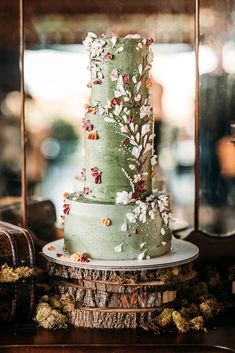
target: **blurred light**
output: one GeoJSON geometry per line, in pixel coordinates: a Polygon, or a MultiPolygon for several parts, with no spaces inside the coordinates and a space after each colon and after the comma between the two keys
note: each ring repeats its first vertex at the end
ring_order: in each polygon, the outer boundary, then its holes
{"type": "Polygon", "coordinates": [[[180,140],[175,144],[174,153],[175,158],[180,166],[186,166],[184,167],[191,166],[194,164],[195,154],[195,148],[194,141],[189,139],[185,139],[187,140],[180,140]]]}
{"type": "Polygon", "coordinates": [[[159,164],[162,169],[167,170],[171,170],[175,168],[176,164],[176,162],[173,156],[170,148],[164,147],[162,147],[158,159],[159,164]]]}
{"type": "Polygon", "coordinates": [[[46,159],[54,159],[59,155],[60,151],[60,146],[59,141],[53,138],[46,138],[42,143],[40,147],[41,152],[46,159]]]}
{"type": "Polygon", "coordinates": [[[5,116],[9,116],[20,117],[20,95],[19,91],[13,91],[9,93],[8,93],[6,97],[3,101],[1,105],[1,111],[5,116]]]}
{"type": "Polygon", "coordinates": [[[235,43],[231,41],[225,43],[222,53],[223,53],[222,62],[223,60],[223,67],[226,72],[230,74],[235,74],[235,43]]]}

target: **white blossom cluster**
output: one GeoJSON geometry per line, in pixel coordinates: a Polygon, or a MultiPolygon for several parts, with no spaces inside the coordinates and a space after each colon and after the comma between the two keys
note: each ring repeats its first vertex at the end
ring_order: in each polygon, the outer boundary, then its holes
{"type": "MultiPolygon", "coordinates": [[[[133,224],[139,221],[143,223],[146,223],[148,219],[154,219],[157,211],[159,211],[163,224],[167,227],[169,224],[170,217],[169,196],[162,192],[152,195],[148,196],[145,201],[138,200],[134,202],[137,206],[132,210],[129,211],[126,215],[127,221],[126,219],[121,228],[122,231],[128,231],[128,222],[133,224]]],[[[133,202],[132,197],[132,192],[128,193],[124,191],[124,192],[118,194],[117,203],[127,204],[133,202]]],[[[164,235],[165,231],[163,227],[161,229],[161,234],[164,235]]]]}

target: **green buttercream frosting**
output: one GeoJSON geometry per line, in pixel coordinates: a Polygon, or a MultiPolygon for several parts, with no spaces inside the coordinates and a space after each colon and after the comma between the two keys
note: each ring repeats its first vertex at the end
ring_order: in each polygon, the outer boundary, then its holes
{"type": "Polygon", "coordinates": [[[152,53],[150,48],[151,40],[140,38],[135,35],[124,38],[110,38],[98,37],[90,32],[84,42],[90,56],[91,90],[91,102],[86,108],[86,115],[83,123],[85,155],[83,175],[84,185],[84,194],[71,194],[65,200],[64,208],[65,220],[65,247],[71,253],[77,252],[84,253],[94,259],[120,260],[137,259],[141,260],[150,257],[155,257],[163,255],[171,249],[171,233],[169,227],[169,220],[170,206],[169,196],[161,192],[152,195],[152,183],[151,179],[152,167],[156,162],[156,157],[153,153],[153,119],[152,108],[149,101],[149,89],[151,85],[149,75],[152,59],[152,53]]]}
{"type": "Polygon", "coordinates": [[[147,143],[153,143],[151,138],[153,122],[152,110],[148,100],[149,96],[148,88],[151,53],[146,40],[138,38],[118,38],[114,41],[109,38],[99,38],[94,40],[89,48],[91,61],[91,103],[87,110],[92,112],[86,114],[85,123],[91,124],[92,130],[96,132],[98,139],[89,139],[90,131],[85,131],[85,160],[86,176],[85,187],[89,188],[89,193],[86,197],[90,199],[114,201],[118,191],[133,191],[135,185],[131,184],[135,175],[141,174],[141,178],[144,182],[144,193],[151,194],[151,169],[150,158],[152,154],[151,146],[146,150],[147,143]],[[101,172],[101,183],[97,184],[90,171],[95,167],[101,172]],[[142,145],[142,149],[138,153],[137,157],[133,155],[133,148],[142,145]],[[143,129],[148,130],[144,136],[143,129]],[[143,114],[146,109],[148,114],[143,114]]]}

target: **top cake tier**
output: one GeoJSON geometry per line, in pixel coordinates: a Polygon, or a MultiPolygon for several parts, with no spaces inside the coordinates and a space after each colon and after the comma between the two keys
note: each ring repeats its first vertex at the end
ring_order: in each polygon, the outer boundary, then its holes
{"type": "Polygon", "coordinates": [[[152,59],[152,54],[147,39],[133,38],[98,38],[93,43],[93,45],[90,49],[90,54],[91,90],[91,104],[93,105],[98,102],[103,107],[107,106],[108,101],[112,102],[113,97],[123,99],[123,104],[128,107],[139,107],[144,104],[149,95],[148,88],[145,83],[148,78],[150,66],[152,59]],[[122,81],[118,80],[118,75],[122,74],[122,81]]]}
{"type": "Polygon", "coordinates": [[[126,192],[131,197],[139,198],[141,193],[146,195],[151,193],[151,161],[156,162],[153,153],[153,119],[152,110],[149,100],[149,89],[151,85],[149,74],[153,57],[150,47],[152,40],[140,38],[136,35],[123,38],[109,37],[98,37],[90,32],[84,42],[90,54],[90,68],[91,78],[89,85],[91,89],[91,103],[86,107],[86,116],[84,120],[85,140],[85,167],[86,171],[85,182],[85,194],[87,198],[99,201],[115,202],[118,193],[126,192]]]}

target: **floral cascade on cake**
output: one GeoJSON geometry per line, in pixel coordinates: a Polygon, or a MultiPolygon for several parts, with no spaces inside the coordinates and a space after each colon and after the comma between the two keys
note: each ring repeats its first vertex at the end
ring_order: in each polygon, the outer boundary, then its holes
{"type": "Polygon", "coordinates": [[[86,107],[86,113],[83,122],[85,154],[84,167],[81,173],[81,177],[84,182],[84,190],[71,194],[65,193],[64,206],[64,227],[65,249],[70,253],[84,253],[92,259],[115,260],[123,260],[136,259],[142,260],[167,254],[171,247],[171,232],[169,228],[170,212],[170,203],[169,196],[163,192],[152,193],[152,182],[153,170],[157,158],[153,150],[153,117],[149,91],[152,84],[149,74],[153,57],[151,49],[152,39],[141,38],[137,35],[129,35],[123,38],[89,33],[83,43],[89,52],[91,79],[87,86],[91,88],[91,102],[86,107]]]}

